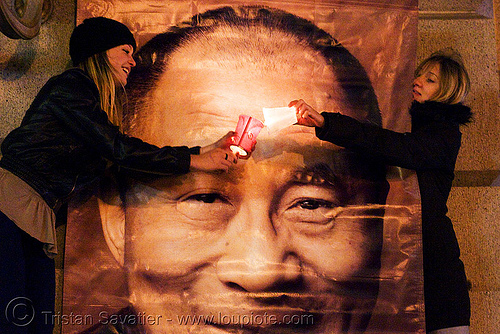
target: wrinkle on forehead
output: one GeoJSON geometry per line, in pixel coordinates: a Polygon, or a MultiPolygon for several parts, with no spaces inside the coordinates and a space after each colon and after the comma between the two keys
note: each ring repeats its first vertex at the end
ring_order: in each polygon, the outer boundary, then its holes
{"type": "Polygon", "coordinates": [[[246,69],[250,67],[259,73],[266,73],[271,70],[279,73],[286,72],[308,66],[317,66],[324,68],[326,61],[320,53],[311,49],[307,44],[291,34],[278,30],[272,30],[266,27],[258,26],[227,27],[223,25],[206,34],[199,33],[192,37],[170,56],[170,66],[198,68],[208,66],[216,66],[222,62],[227,69],[246,69]],[[193,58],[203,60],[193,64],[185,55],[190,54],[193,58]]]}
{"type": "MultiPolygon", "coordinates": [[[[139,128],[141,136],[145,135],[147,140],[160,145],[205,145],[217,139],[228,131],[234,130],[240,114],[250,115],[264,121],[262,107],[284,107],[293,99],[302,98],[321,110],[332,110],[336,107],[333,95],[335,80],[333,72],[319,52],[313,50],[292,36],[280,31],[273,31],[260,27],[248,27],[236,28],[220,27],[214,31],[191,39],[171,54],[167,63],[167,69],[154,88],[147,96],[143,104],[143,112],[148,114],[139,128]],[[175,136],[171,131],[183,132],[181,136],[175,136]]],[[[338,90],[336,97],[341,94],[338,90]]]]}

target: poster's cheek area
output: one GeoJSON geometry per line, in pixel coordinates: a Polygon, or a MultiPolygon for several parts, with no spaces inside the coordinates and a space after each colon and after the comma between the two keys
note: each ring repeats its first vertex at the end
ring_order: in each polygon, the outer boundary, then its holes
{"type": "MultiPolygon", "coordinates": [[[[194,185],[176,185],[169,182],[151,185],[135,184],[128,199],[126,220],[133,223],[131,228],[126,266],[131,283],[132,301],[136,306],[151,313],[160,311],[172,317],[182,314],[224,314],[231,322],[226,329],[241,325],[237,319],[264,315],[278,319],[309,315],[309,326],[302,326],[302,331],[320,326],[328,326],[328,333],[341,324],[344,328],[350,323],[340,320],[355,309],[353,316],[371,312],[375,304],[378,291],[382,234],[381,205],[373,208],[354,206],[340,207],[344,190],[312,180],[298,182],[298,177],[292,184],[276,188],[275,192],[252,189],[252,185],[246,184],[245,192],[239,196],[206,180],[196,180],[200,192],[189,190],[194,185]],[[159,201],[158,191],[173,196],[159,201]],[[207,214],[203,218],[195,213],[198,209],[207,214]],[[189,202],[190,211],[185,211],[185,201],[189,202]],[[276,198],[277,205],[269,205],[274,201],[269,196],[276,198]],[[172,190],[164,189],[168,185],[173,186],[172,190]],[[188,197],[181,195],[188,189],[188,197]]],[[[274,177],[279,178],[281,174],[274,172],[274,177]]]]}
{"type": "MultiPolygon", "coordinates": [[[[207,173],[195,172],[169,177],[155,177],[130,173],[106,180],[95,196],[72,202],[67,231],[63,313],[80,317],[65,317],[63,333],[79,333],[91,328],[90,333],[286,333],[424,333],[419,196],[414,173],[390,173],[376,160],[318,140],[313,129],[292,124],[290,117],[282,117],[284,126],[261,127],[253,153],[226,172],[207,173]]],[[[97,13],[117,19],[128,25],[138,40],[137,67],[129,76],[125,132],[157,145],[208,146],[229,131],[234,131],[242,114],[265,122],[277,118],[292,100],[303,99],[318,111],[337,111],[364,121],[404,131],[409,95],[396,83],[410,78],[414,44],[416,1],[309,1],[295,2],[265,1],[278,9],[251,7],[221,9],[218,3],[185,1],[114,1],[102,2],[78,0],[78,20],[97,13]]]]}
{"type": "MultiPolygon", "coordinates": [[[[309,184],[291,186],[282,194],[280,203],[270,209],[263,192],[231,197],[231,192],[217,183],[201,179],[195,182],[204,190],[203,195],[182,195],[185,186],[171,180],[145,184],[136,182],[130,190],[124,219],[128,222],[124,237],[124,275],[127,279],[129,297],[119,301],[111,294],[106,299],[116,311],[132,303],[135,312],[170,320],[156,323],[150,328],[159,333],[161,324],[165,325],[164,332],[169,333],[190,328],[177,322],[188,317],[219,317],[197,330],[210,333],[213,326],[228,330],[250,319],[303,319],[298,333],[311,332],[319,326],[327,326],[320,333],[338,333],[362,314],[375,312],[373,319],[384,320],[393,318],[390,329],[401,321],[404,326],[414,322],[418,311],[411,311],[417,304],[407,289],[414,289],[419,267],[413,258],[418,250],[418,228],[414,228],[417,207],[403,207],[391,205],[352,205],[331,207],[343,196],[342,191],[309,184]],[[202,207],[231,205],[222,216],[202,207]],[[185,212],[184,201],[195,202],[190,211],[185,212]],[[199,208],[208,214],[203,220],[194,210],[199,208]],[[224,194],[228,198],[220,200],[216,193],[224,194]],[[408,310],[401,314],[401,308],[408,310]]],[[[98,305],[103,289],[110,293],[119,281],[108,282],[106,287],[100,286],[113,276],[114,264],[104,261],[99,268],[100,274],[85,282],[84,287],[93,289],[87,302],[87,312],[99,310],[97,315],[108,308],[108,304],[98,305]]],[[[297,333],[289,326],[265,326],[268,333],[297,333]]],[[[117,222],[105,222],[104,228],[107,234],[119,226],[106,226],[117,222]]],[[[119,240],[108,240],[108,247],[121,244],[119,240]]]]}

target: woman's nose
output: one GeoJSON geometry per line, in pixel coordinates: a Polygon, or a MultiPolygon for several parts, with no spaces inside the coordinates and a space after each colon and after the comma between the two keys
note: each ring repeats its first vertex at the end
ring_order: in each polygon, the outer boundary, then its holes
{"type": "Polygon", "coordinates": [[[286,243],[274,228],[270,219],[266,214],[251,212],[251,208],[246,214],[239,214],[236,218],[245,223],[240,225],[247,227],[228,235],[224,255],[217,261],[217,273],[219,280],[228,285],[242,289],[249,292],[268,291],[286,282],[296,280],[301,274],[299,258],[294,254],[286,252],[286,243]]]}
{"type": "Polygon", "coordinates": [[[133,68],[134,67],[136,66],[136,62],[134,58],[132,57],[134,56],[130,56],[129,62],[133,68]]]}
{"type": "Polygon", "coordinates": [[[416,77],[413,81],[413,86],[417,86],[420,87],[421,85],[421,77],[416,77]]]}

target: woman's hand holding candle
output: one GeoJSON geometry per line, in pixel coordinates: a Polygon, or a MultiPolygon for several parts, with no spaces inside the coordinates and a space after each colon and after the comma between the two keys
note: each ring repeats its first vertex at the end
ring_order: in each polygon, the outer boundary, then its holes
{"type": "Polygon", "coordinates": [[[212,144],[200,148],[200,155],[191,155],[191,161],[190,165],[191,169],[203,171],[228,170],[233,165],[237,163],[237,156],[228,148],[235,133],[234,131],[229,131],[228,133],[212,144]]]}
{"type": "Polygon", "coordinates": [[[227,149],[228,149],[232,142],[232,138],[234,137],[235,133],[234,131],[229,131],[229,132],[225,134],[225,135],[215,142],[209,145],[200,148],[200,154],[206,153],[207,152],[216,148],[227,149]]]}

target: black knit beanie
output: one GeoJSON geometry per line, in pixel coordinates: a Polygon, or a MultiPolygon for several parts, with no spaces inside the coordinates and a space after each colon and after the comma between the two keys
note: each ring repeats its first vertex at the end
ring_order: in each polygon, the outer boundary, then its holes
{"type": "Polygon", "coordinates": [[[70,56],[75,67],[81,62],[93,55],[110,49],[117,46],[125,44],[132,45],[135,51],[136,45],[134,37],[128,28],[123,24],[117,21],[103,17],[96,17],[86,19],[74,29],[70,39],[70,56]]]}

